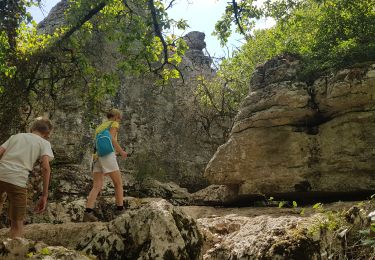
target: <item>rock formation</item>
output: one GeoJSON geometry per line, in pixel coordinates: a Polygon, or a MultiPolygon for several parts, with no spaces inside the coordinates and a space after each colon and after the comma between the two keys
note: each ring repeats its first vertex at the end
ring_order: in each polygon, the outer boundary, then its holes
{"type": "MultiPolygon", "coordinates": [[[[123,111],[124,117],[119,136],[119,143],[125,147],[131,156],[120,165],[122,171],[143,177],[149,176],[158,179],[172,181],[193,191],[206,186],[207,182],[203,177],[204,168],[220,144],[224,143],[223,133],[228,131],[230,124],[224,127],[215,125],[213,120],[212,129],[204,129],[196,102],[196,76],[204,74],[211,77],[214,73],[210,67],[212,60],[201,51],[205,48],[204,33],[196,32],[191,32],[184,37],[189,47],[180,66],[184,75],[185,83],[178,80],[174,81],[172,85],[161,87],[155,86],[156,77],[152,75],[141,76],[129,75],[124,72],[119,72],[121,81],[115,96],[107,96],[103,102],[103,108],[116,107],[123,111]]],[[[101,115],[93,112],[91,105],[79,98],[82,89],[80,79],[69,79],[74,87],[68,90],[64,88],[60,93],[56,93],[57,99],[50,111],[50,115],[56,126],[51,140],[56,156],[58,167],[72,167],[80,166],[80,172],[89,173],[89,160],[93,146],[92,138],[93,130],[91,126],[101,122],[101,115]]],[[[109,43],[102,34],[95,33],[85,48],[87,57],[103,70],[116,70],[115,66],[122,58],[118,51],[115,43],[109,43]]],[[[63,13],[67,5],[65,0],[54,7],[49,15],[39,25],[40,31],[50,33],[57,26],[65,23],[63,13]]]]}
{"type": "Polygon", "coordinates": [[[0,255],[2,259],[12,260],[31,259],[38,259],[42,260],[55,259],[83,260],[88,260],[92,259],[92,258],[74,250],[65,248],[61,246],[50,246],[43,242],[30,240],[21,238],[11,239],[7,238],[0,242],[0,255]]]}
{"type": "MultiPolygon", "coordinates": [[[[319,213],[313,213],[307,216],[279,211],[279,215],[273,214],[267,214],[255,216],[247,216],[241,213],[199,218],[198,223],[205,237],[204,260],[227,259],[283,259],[287,260],[314,259],[357,259],[366,258],[366,255],[371,255],[371,249],[364,248],[356,248],[353,242],[358,239],[359,231],[369,225],[365,213],[357,207],[351,207],[340,214],[329,210],[319,213]]],[[[345,208],[341,204],[341,210],[345,208]]]]}
{"type": "Polygon", "coordinates": [[[190,202],[194,205],[209,205],[213,206],[217,205],[222,206],[224,205],[227,206],[233,205],[233,202],[235,202],[237,198],[237,191],[235,187],[231,187],[226,185],[211,185],[207,187],[192,194],[191,194],[190,198],[190,202]]]}
{"type": "Polygon", "coordinates": [[[211,183],[238,186],[238,196],[245,196],[255,194],[291,194],[301,192],[362,192],[375,190],[375,155],[374,151],[375,139],[375,65],[366,64],[341,70],[328,76],[319,78],[311,85],[299,80],[297,76],[302,65],[300,61],[291,55],[284,55],[270,60],[255,70],[250,83],[250,90],[236,118],[229,140],[218,149],[206,168],[205,175],[211,183]]]}
{"type": "Polygon", "coordinates": [[[193,66],[194,67],[206,67],[207,69],[211,66],[212,62],[211,58],[207,57],[203,52],[203,50],[206,46],[206,44],[204,40],[205,38],[205,34],[201,32],[196,31],[192,31],[183,37],[189,47],[185,54],[185,58],[189,59],[193,66]]]}
{"type": "MultiPolygon", "coordinates": [[[[61,246],[73,250],[77,250],[86,255],[95,257],[101,259],[200,259],[203,241],[195,220],[190,217],[164,200],[159,200],[151,202],[136,210],[129,210],[124,214],[109,222],[85,223],[75,223],[69,222],[61,224],[35,224],[27,225],[25,229],[25,237],[33,241],[42,241],[50,246],[61,246]]],[[[16,245],[17,250],[21,252],[19,257],[33,251],[37,253],[41,250],[34,249],[25,242],[25,246],[16,245]]],[[[2,250],[0,242],[0,253],[6,256],[10,253],[11,257],[14,250],[7,250],[8,246],[2,250]]],[[[0,237],[5,235],[7,230],[3,228],[0,232],[0,237]]],[[[50,249],[52,255],[52,248],[50,249]]]]}
{"type": "Polygon", "coordinates": [[[67,0],[62,0],[56,4],[50,11],[47,18],[43,20],[38,24],[38,28],[39,32],[47,34],[53,34],[55,28],[58,28],[62,26],[66,25],[65,18],[64,10],[68,9],[69,5],[67,0]]]}
{"type": "Polygon", "coordinates": [[[372,253],[372,248],[359,244],[360,239],[365,239],[367,235],[361,235],[359,231],[369,228],[368,211],[374,207],[374,202],[368,202],[355,206],[351,203],[336,203],[314,208],[240,208],[186,207],[175,207],[163,200],[155,200],[149,201],[144,200],[136,207],[132,207],[123,214],[108,222],[84,223],[73,223],[77,215],[74,211],[70,211],[71,221],[67,218],[59,224],[44,223],[27,225],[25,229],[26,239],[9,240],[4,237],[8,229],[0,229],[0,257],[7,259],[91,259],[187,259],[191,260],[208,259],[325,259],[330,256],[334,259],[367,259],[372,253]]]}

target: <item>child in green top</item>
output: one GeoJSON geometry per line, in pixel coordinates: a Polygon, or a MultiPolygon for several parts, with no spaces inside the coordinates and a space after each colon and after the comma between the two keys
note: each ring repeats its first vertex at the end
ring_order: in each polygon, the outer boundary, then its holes
{"type": "Polygon", "coordinates": [[[93,178],[93,187],[90,192],[87,199],[86,208],[84,216],[83,221],[89,221],[91,222],[99,220],[95,216],[93,210],[95,202],[99,193],[103,187],[104,177],[108,175],[111,179],[113,183],[115,190],[115,197],[117,209],[118,212],[122,212],[124,208],[123,203],[123,187],[121,175],[118,164],[116,158],[116,153],[120,154],[123,159],[127,158],[127,153],[121,148],[117,140],[117,136],[119,127],[119,123],[122,118],[121,112],[117,109],[111,109],[107,114],[107,120],[96,128],[95,135],[99,133],[108,128],[110,128],[109,130],[112,138],[112,142],[115,152],[109,154],[102,157],[100,157],[95,154],[93,156],[93,164],[92,168],[93,178]]]}

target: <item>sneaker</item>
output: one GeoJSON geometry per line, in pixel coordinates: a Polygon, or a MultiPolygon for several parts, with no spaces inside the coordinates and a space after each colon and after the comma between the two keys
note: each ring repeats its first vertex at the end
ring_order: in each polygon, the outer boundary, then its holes
{"type": "Polygon", "coordinates": [[[94,214],[93,212],[85,212],[83,218],[83,222],[97,222],[98,220],[98,219],[94,214]]]}

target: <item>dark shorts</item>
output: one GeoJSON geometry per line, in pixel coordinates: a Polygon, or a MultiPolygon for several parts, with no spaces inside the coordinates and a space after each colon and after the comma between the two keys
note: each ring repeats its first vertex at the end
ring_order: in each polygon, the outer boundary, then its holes
{"type": "Polygon", "coordinates": [[[9,207],[8,209],[9,219],[13,221],[19,221],[24,220],[26,214],[27,196],[27,188],[23,188],[6,182],[0,181],[0,202],[4,204],[3,198],[5,198],[4,193],[6,193],[9,201],[9,207]]]}

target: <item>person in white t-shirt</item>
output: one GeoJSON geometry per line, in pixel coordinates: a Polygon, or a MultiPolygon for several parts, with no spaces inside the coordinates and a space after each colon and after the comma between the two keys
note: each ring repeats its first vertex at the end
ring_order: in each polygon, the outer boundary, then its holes
{"type": "Polygon", "coordinates": [[[49,162],[54,158],[50,143],[48,139],[53,127],[50,121],[44,118],[37,118],[31,127],[31,133],[21,133],[13,135],[4,143],[0,147],[0,197],[3,197],[6,192],[9,202],[9,218],[11,221],[10,234],[10,238],[21,237],[23,233],[23,223],[26,213],[27,187],[27,181],[29,173],[38,159],[41,163],[41,169],[43,176],[43,191],[39,201],[35,209],[37,213],[43,212],[46,208],[47,203],[49,182],[51,171],[49,162]]]}

